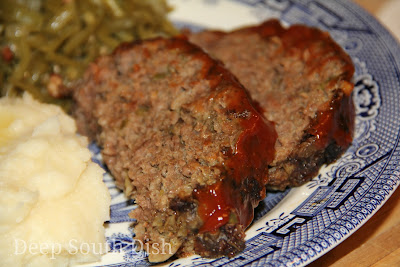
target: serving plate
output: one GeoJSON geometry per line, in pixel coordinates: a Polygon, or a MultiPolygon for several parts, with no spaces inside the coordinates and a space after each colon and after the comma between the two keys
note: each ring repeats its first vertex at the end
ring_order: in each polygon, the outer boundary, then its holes
{"type": "MultiPolygon", "coordinates": [[[[246,233],[246,249],[235,258],[206,259],[196,256],[177,260],[163,264],[170,267],[199,266],[242,266],[248,264],[252,266],[302,266],[311,262],[330,250],[352,234],[368,220],[386,201],[392,194],[398,185],[400,176],[400,149],[399,145],[400,113],[400,47],[390,33],[371,16],[352,2],[341,0],[325,1],[295,0],[171,0],[168,2],[175,8],[170,18],[180,27],[188,27],[194,30],[209,28],[227,30],[246,25],[255,24],[270,18],[278,18],[286,25],[300,23],[315,26],[330,33],[352,58],[356,71],[354,77],[354,101],[356,109],[356,131],[353,143],[346,153],[335,163],[322,168],[318,175],[305,185],[277,193],[270,192],[255,212],[255,220],[246,233]]],[[[107,242],[110,246],[110,252],[102,257],[102,262],[90,265],[113,266],[145,266],[149,264],[143,251],[137,251],[133,241],[131,225],[134,220],[128,217],[128,213],[135,208],[132,201],[125,199],[123,193],[116,188],[110,175],[106,174],[104,178],[112,197],[111,218],[106,227],[107,242]]],[[[98,147],[94,144],[90,147],[94,155],[94,160],[102,164],[98,147]]]]}

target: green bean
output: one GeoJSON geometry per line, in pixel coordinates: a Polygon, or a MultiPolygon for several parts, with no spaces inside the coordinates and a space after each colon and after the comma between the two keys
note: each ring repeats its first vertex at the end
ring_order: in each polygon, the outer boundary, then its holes
{"type": "Polygon", "coordinates": [[[80,32],[80,28],[78,25],[74,24],[65,28],[62,35],[55,36],[55,38],[53,39],[49,39],[49,43],[44,45],[43,46],[42,48],[38,48],[38,49],[48,53],[56,51],[67,39],[72,37],[80,32]]]}
{"type": "Polygon", "coordinates": [[[57,14],[48,22],[47,29],[50,31],[56,32],[61,30],[63,28],[74,18],[73,13],[68,7],[70,5],[66,5],[66,8],[61,10],[58,14],[57,14]]]}
{"type": "Polygon", "coordinates": [[[31,53],[30,48],[27,43],[24,40],[20,39],[17,42],[19,49],[19,54],[21,55],[21,59],[19,63],[17,64],[14,72],[12,76],[13,79],[18,80],[23,78],[24,74],[24,73],[27,69],[31,58],[31,53]]]}
{"type": "Polygon", "coordinates": [[[7,60],[0,60],[0,95],[15,94],[27,91],[42,101],[48,101],[66,105],[66,101],[55,100],[51,98],[47,92],[47,84],[50,76],[54,73],[62,77],[64,85],[69,86],[79,79],[88,64],[98,56],[112,51],[119,43],[139,39],[149,38],[158,35],[170,36],[178,33],[166,16],[170,9],[164,0],[53,0],[0,0],[0,49],[11,48],[13,56],[7,60]]]}
{"type": "Polygon", "coordinates": [[[56,64],[62,65],[65,66],[73,66],[77,68],[79,68],[79,63],[76,61],[68,57],[58,53],[50,52],[45,55],[47,60],[54,62],[56,64]]]}
{"type": "Polygon", "coordinates": [[[97,36],[107,47],[112,49],[118,45],[119,43],[119,41],[113,38],[109,35],[110,31],[106,28],[109,26],[103,24],[97,32],[97,36]]]}
{"type": "Polygon", "coordinates": [[[125,14],[124,13],[117,3],[113,0],[103,0],[103,1],[110,9],[115,17],[121,17],[125,14]]]}
{"type": "Polygon", "coordinates": [[[24,25],[33,31],[41,30],[39,29],[42,27],[43,21],[43,17],[37,12],[24,8],[20,8],[19,10],[15,10],[15,20],[24,25]]]}
{"type": "Polygon", "coordinates": [[[90,25],[73,36],[67,41],[63,48],[63,52],[68,55],[70,55],[72,51],[85,42],[94,31],[98,25],[97,24],[93,24],[91,25],[90,25]]]}

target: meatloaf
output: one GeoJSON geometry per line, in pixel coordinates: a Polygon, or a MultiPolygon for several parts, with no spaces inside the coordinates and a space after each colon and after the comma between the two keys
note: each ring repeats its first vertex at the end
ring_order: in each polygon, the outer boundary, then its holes
{"type": "Polygon", "coordinates": [[[121,45],[111,56],[103,56],[90,66],[81,82],[74,88],[73,95],[76,103],[75,114],[81,133],[88,135],[101,146],[103,159],[116,180],[117,185],[124,190],[126,195],[134,199],[139,206],[130,215],[137,220],[134,230],[136,239],[149,254],[149,260],[155,262],[164,261],[173,255],[184,256],[195,253],[206,257],[233,256],[245,248],[244,231],[253,219],[253,209],[265,195],[265,186],[267,179],[268,165],[274,158],[274,146],[277,136],[273,124],[265,120],[253,106],[247,92],[232,74],[219,62],[209,57],[203,50],[181,38],[165,39],[158,38],[121,45]]]}
{"type": "Polygon", "coordinates": [[[276,20],[269,20],[259,25],[242,28],[230,32],[212,31],[205,31],[189,35],[189,40],[203,48],[214,57],[220,59],[249,91],[252,97],[259,104],[259,109],[267,119],[275,122],[278,138],[275,145],[276,155],[269,167],[268,188],[282,190],[289,186],[298,186],[311,179],[324,163],[331,163],[343,153],[352,141],[354,125],[354,110],[351,95],[353,88],[351,81],[354,71],[351,59],[331,38],[329,34],[318,29],[301,25],[294,25],[286,29],[276,20]]]}

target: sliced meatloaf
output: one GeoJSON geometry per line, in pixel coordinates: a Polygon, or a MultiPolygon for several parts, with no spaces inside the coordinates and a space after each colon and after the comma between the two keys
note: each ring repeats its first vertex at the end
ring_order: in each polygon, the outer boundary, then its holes
{"type": "Polygon", "coordinates": [[[135,237],[144,249],[148,250],[150,261],[157,262],[166,260],[174,254],[181,256],[195,253],[207,257],[232,256],[244,249],[244,231],[253,219],[253,209],[265,195],[268,165],[274,157],[274,145],[277,137],[273,124],[265,120],[252,105],[247,92],[232,74],[219,62],[212,59],[198,47],[181,38],[167,39],[159,38],[120,46],[112,55],[99,58],[87,71],[83,79],[74,89],[73,96],[76,102],[75,113],[81,133],[91,136],[101,146],[103,158],[120,188],[124,189],[127,196],[134,199],[139,206],[130,215],[138,221],[134,229],[135,237]]]}
{"type": "Polygon", "coordinates": [[[189,40],[202,47],[214,57],[220,59],[249,91],[252,97],[258,104],[265,117],[275,123],[278,138],[275,147],[277,155],[269,167],[268,188],[283,190],[289,186],[298,186],[312,178],[324,163],[331,163],[341,155],[351,143],[354,125],[354,110],[351,95],[353,87],[351,80],[354,70],[350,57],[331,38],[329,34],[318,29],[300,25],[285,28],[276,20],[269,20],[259,25],[239,29],[231,32],[205,31],[189,35],[189,40]]]}

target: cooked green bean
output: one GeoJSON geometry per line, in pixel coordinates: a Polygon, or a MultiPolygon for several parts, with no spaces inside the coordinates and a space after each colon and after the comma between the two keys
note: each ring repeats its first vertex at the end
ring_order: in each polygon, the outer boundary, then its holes
{"type": "Polygon", "coordinates": [[[170,9],[164,0],[18,0],[0,0],[0,95],[15,95],[27,90],[37,98],[43,101],[60,103],[60,100],[54,100],[48,95],[47,86],[52,75],[57,75],[62,79],[64,86],[70,86],[75,80],[80,78],[87,65],[101,54],[110,53],[119,43],[129,41],[148,38],[160,35],[169,36],[176,34],[176,30],[166,17],[170,9]]]}

